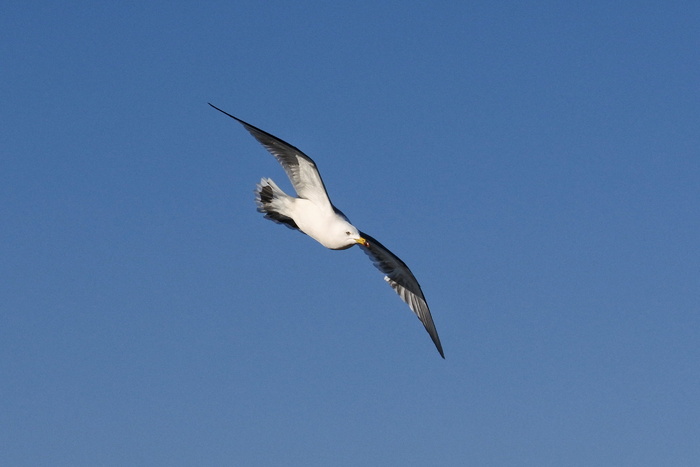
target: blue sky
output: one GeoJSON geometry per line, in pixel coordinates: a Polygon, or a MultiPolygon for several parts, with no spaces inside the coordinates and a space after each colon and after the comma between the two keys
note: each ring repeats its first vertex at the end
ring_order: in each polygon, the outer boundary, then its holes
{"type": "Polygon", "coordinates": [[[3,465],[247,465],[324,466],[695,465],[700,457],[700,87],[700,8],[695,2],[277,2],[17,2],[4,5],[0,21],[0,126],[0,460],[3,465]],[[317,161],[333,201],[361,229],[382,241],[411,267],[426,293],[447,357],[442,361],[425,331],[358,248],[336,252],[264,219],[255,209],[252,190],[261,176],[290,189],[282,169],[241,126],[207,106],[208,101],[298,146],[317,161]]]}

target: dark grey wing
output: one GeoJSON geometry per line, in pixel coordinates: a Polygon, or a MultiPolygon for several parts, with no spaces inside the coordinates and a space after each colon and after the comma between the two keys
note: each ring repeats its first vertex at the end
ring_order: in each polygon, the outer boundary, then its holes
{"type": "Polygon", "coordinates": [[[417,280],[405,263],[375,239],[361,231],[360,236],[368,241],[369,247],[359,244],[363,251],[370,257],[377,268],[386,275],[385,279],[402,299],[418,317],[426,329],[440,354],[444,358],[444,353],[428,305],[417,280]]]}
{"type": "Polygon", "coordinates": [[[320,207],[333,208],[322,180],[314,161],[297,148],[274,136],[228,113],[209,103],[210,106],[241,123],[249,133],[259,141],[281,164],[299,197],[310,200],[320,207]]]}

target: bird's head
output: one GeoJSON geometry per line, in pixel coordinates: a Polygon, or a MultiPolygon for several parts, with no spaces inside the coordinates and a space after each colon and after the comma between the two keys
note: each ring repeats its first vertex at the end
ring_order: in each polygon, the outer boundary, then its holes
{"type": "Polygon", "coordinates": [[[345,239],[344,246],[339,249],[346,249],[358,244],[369,248],[369,243],[366,239],[362,237],[359,231],[352,224],[346,223],[342,228],[341,234],[345,239]]]}

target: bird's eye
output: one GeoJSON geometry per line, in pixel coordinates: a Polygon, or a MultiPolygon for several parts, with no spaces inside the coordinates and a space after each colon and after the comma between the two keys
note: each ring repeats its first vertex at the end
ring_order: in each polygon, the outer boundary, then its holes
{"type": "Polygon", "coordinates": [[[351,232],[349,231],[344,232],[346,233],[346,235],[350,236],[351,234],[351,232]]]}

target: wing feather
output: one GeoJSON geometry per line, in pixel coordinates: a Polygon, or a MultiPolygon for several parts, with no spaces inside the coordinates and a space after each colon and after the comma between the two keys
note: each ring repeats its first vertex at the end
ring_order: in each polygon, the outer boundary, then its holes
{"type": "Polygon", "coordinates": [[[444,358],[444,352],[426,300],[417,280],[405,263],[375,239],[360,231],[361,236],[369,242],[369,246],[359,245],[362,249],[372,260],[376,268],[385,274],[385,279],[398,295],[405,302],[421,321],[440,354],[444,358]]]}
{"type": "Polygon", "coordinates": [[[277,160],[281,164],[299,197],[307,199],[313,202],[318,206],[333,210],[333,207],[319,172],[314,161],[297,148],[286,142],[222,110],[210,103],[209,105],[242,124],[248,132],[266,148],[277,160]]]}

